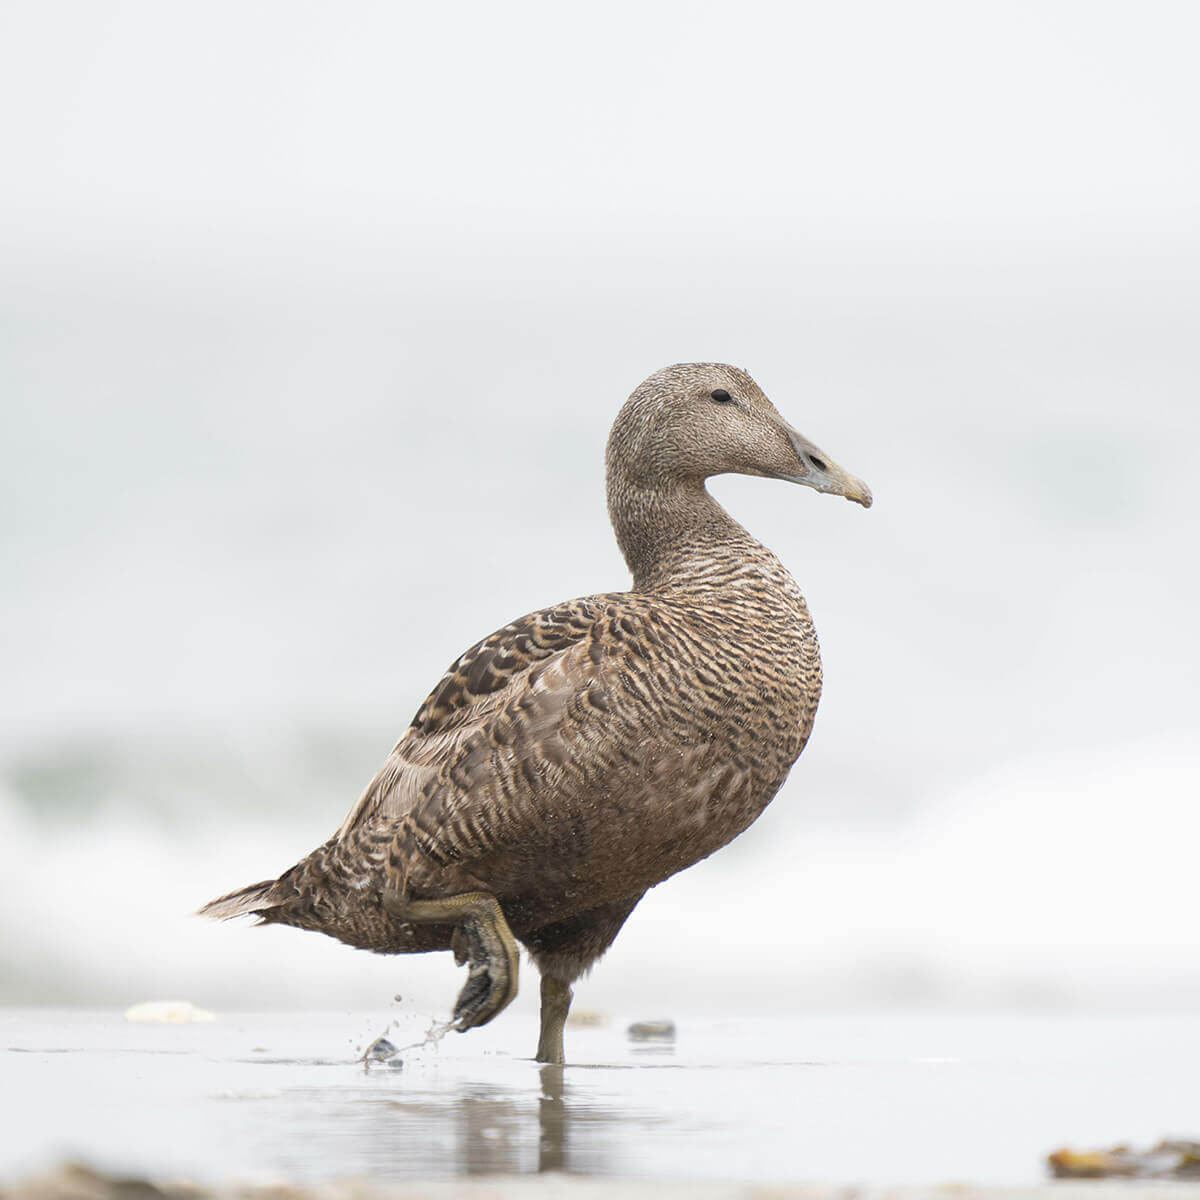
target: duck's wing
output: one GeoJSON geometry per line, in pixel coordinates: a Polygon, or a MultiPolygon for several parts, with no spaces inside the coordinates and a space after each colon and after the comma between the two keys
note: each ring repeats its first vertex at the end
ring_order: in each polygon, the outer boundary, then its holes
{"type": "Polygon", "coordinates": [[[485,741],[500,746],[520,730],[526,743],[546,724],[562,698],[563,687],[577,672],[564,677],[561,660],[574,646],[591,649],[604,598],[590,596],[520,617],[468,649],[452,664],[418,710],[412,722],[343,822],[341,835],[374,818],[400,819],[410,815],[421,796],[430,796],[443,778],[456,774],[458,786],[467,785],[461,751],[470,744],[477,759],[485,741]]]}
{"type": "MultiPolygon", "coordinates": [[[[447,671],[343,824],[339,836],[380,850],[384,835],[397,884],[441,888],[449,871],[458,887],[520,886],[523,875],[541,874],[589,852],[590,831],[604,823],[595,808],[601,795],[621,807],[624,821],[636,821],[642,800],[653,793],[663,764],[683,779],[705,780],[714,748],[697,741],[683,689],[654,668],[663,651],[664,627],[644,598],[622,594],[583,598],[515,620],[466,652],[447,671]]],[[[671,645],[667,657],[686,675],[681,646],[671,645]]]]}

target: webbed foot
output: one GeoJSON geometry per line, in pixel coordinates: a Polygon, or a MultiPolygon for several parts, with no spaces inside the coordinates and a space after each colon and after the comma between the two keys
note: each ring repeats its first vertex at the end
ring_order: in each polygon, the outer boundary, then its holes
{"type": "Polygon", "coordinates": [[[404,922],[453,924],[455,928],[451,944],[457,963],[469,963],[468,977],[455,1002],[452,1027],[462,1031],[484,1025],[493,1019],[515,998],[518,988],[519,951],[500,906],[494,896],[479,891],[438,899],[407,900],[391,889],[383,892],[383,906],[390,914],[404,922]]]}

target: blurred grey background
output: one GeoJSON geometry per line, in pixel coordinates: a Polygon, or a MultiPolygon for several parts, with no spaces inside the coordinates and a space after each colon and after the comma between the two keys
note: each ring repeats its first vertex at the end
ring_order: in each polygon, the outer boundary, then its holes
{"type": "Polygon", "coordinates": [[[180,997],[212,1007],[376,1005],[396,992],[417,1009],[446,1012],[459,982],[449,957],[385,961],[299,931],[210,926],[187,915],[212,894],[279,872],[330,834],[439,674],[464,647],[515,615],[568,596],[627,585],[603,504],[602,442],[619,403],[648,372],[675,360],[724,360],[748,367],[787,418],[875,489],[872,511],[758,479],[718,479],[713,491],[794,570],[824,644],[827,686],[813,740],[772,809],[735,846],[652,892],[579,997],[581,1007],[766,1012],[873,1007],[1189,1008],[1200,1003],[1195,891],[1200,782],[1195,465],[1200,187],[1198,9],[1187,3],[516,4],[9,3],[0,8],[0,401],[4,621],[0,631],[0,1001],[105,1003],[180,997]]]}

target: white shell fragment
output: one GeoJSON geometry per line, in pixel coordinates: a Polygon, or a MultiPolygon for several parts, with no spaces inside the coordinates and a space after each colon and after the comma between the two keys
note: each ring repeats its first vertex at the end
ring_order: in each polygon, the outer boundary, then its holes
{"type": "Polygon", "coordinates": [[[136,1004],[125,1010],[124,1017],[127,1021],[135,1022],[179,1024],[197,1022],[211,1022],[216,1020],[216,1014],[197,1007],[189,1002],[177,1001],[155,1001],[136,1004]]]}

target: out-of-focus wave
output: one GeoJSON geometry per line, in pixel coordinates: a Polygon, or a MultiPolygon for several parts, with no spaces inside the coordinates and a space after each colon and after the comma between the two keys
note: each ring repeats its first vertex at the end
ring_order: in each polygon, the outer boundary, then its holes
{"type": "MultiPolygon", "coordinates": [[[[253,786],[240,790],[236,758],[221,760],[227,770],[182,777],[173,805],[154,803],[154,789],[139,793],[166,765],[165,758],[125,776],[135,789],[122,799],[104,789],[122,775],[120,760],[101,757],[96,802],[64,804],[51,811],[16,790],[11,774],[0,787],[0,842],[7,850],[0,911],[0,1002],[122,1004],[141,999],[182,997],[218,1007],[324,1007],[376,1003],[399,992],[411,996],[414,981],[441,974],[431,961],[398,967],[322,938],[305,937],[289,929],[281,939],[243,922],[219,925],[194,917],[195,909],[221,891],[286,868],[331,833],[339,818],[323,812],[311,789],[296,788],[297,805],[288,812],[278,803],[255,809],[253,786]],[[205,806],[184,804],[179,796],[219,782],[205,806]]],[[[453,981],[446,981],[422,999],[432,1009],[453,997],[453,981]]],[[[63,770],[79,786],[82,759],[63,770]]]]}
{"type": "Polygon", "coordinates": [[[1200,945],[1195,924],[1195,845],[1200,823],[1200,753],[1184,742],[1144,742],[1107,751],[1026,760],[949,792],[902,828],[889,831],[763,839],[753,889],[724,893],[720,859],[684,876],[655,903],[648,904],[616,953],[635,954],[647,973],[663,959],[660,939],[672,928],[671,960],[697,962],[707,943],[714,956],[710,1001],[730,1003],[739,993],[793,1008],[909,1005],[965,1008],[1194,1009],[1200,1005],[1200,945]]]}
{"type": "MultiPolygon", "coordinates": [[[[789,809],[803,798],[787,790],[739,846],[654,889],[580,995],[586,1007],[695,1012],[768,1012],[871,1007],[1186,1009],[1200,1004],[1200,956],[1194,921],[1194,857],[1200,810],[1200,755],[1184,744],[1143,743],[1109,751],[1027,761],[953,790],[902,826],[840,832],[795,823],[789,809]]],[[[272,768],[274,805],[254,806],[255,791],[239,755],[217,756],[209,774],[187,777],[152,755],[124,780],[132,793],[118,801],[119,759],[77,755],[55,772],[11,763],[0,796],[0,840],[7,850],[0,915],[0,999],[10,1002],[126,1003],[152,997],[183,997],[210,1007],[368,1007],[398,993],[417,1012],[444,1013],[461,981],[448,955],[384,960],[299,931],[206,923],[190,915],[201,902],[229,889],[283,870],[325,837],[340,817],[340,804],[318,798],[328,782],[321,775],[283,787],[274,758],[259,751],[253,760],[272,768]],[[83,786],[95,772],[94,806],[31,804],[28,789],[83,786]],[[152,780],[167,778],[215,802],[162,805],[152,780]]],[[[361,747],[331,752],[330,773],[341,776],[361,747]]],[[[521,1006],[535,1002],[527,976],[521,1006]]]]}

